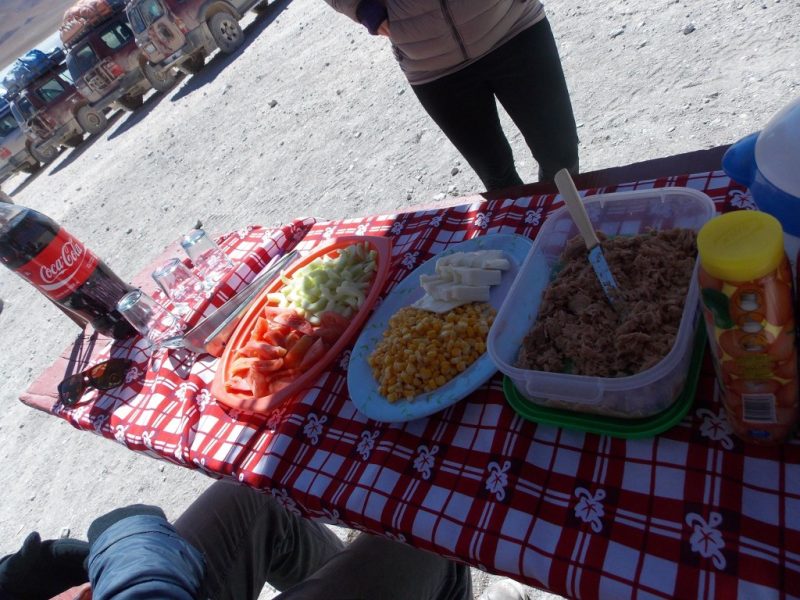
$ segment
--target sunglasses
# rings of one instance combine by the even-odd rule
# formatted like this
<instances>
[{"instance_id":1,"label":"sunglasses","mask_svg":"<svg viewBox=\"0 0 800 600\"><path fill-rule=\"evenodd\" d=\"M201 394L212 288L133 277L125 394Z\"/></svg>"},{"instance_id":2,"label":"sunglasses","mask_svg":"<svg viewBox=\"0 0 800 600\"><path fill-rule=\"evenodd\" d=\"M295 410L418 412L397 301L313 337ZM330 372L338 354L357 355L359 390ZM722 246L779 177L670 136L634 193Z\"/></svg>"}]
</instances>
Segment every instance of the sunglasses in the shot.
<instances>
[{"instance_id":1,"label":"sunglasses","mask_svg":"<svg viewBox=\"0 0 800 600\"><path fill-rule=\"evenodd\" d=\"M129 359L114 358L95 365L84 371L65 378L58 386L59 401L65 406L70 407L78 403L87 389L109 390L119 386L125 382L126 372L134 362Z\"/></svg>"}]
</instances>

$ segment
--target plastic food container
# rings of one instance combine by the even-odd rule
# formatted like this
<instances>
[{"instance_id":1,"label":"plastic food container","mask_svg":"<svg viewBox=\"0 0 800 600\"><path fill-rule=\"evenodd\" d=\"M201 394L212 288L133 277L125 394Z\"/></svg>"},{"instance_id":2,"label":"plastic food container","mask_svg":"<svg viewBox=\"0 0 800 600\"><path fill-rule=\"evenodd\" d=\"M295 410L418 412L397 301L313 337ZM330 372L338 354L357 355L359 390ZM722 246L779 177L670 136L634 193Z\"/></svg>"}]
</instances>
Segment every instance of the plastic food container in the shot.
<instances>
[{"instance_id":1,"label":"plastic food container","mask_svg":"<svg viewBox=\"0 0 800 600\"><path fill-rule=\"evenodd\" d=\"M579 233L566 209L562 208L549 217L543 226L496 318L488 336L488 354L499 370L509 377L523 398L543 406L627 418L642 418L652 416L669 408L679 396L685 385L691 361L693 340L699 323L699 297L695 266L676 339L670 352L656 365L632 376L609 378L538 371L516 368L517 356L524 339L535 323L545 289L568 241ZM609 236L636 235L654 229L688 228L697 231L715 214L714 204L707 195L692 189L673 187L593 196L583 200L594 228Z\"/></svg>"}]
</instances>

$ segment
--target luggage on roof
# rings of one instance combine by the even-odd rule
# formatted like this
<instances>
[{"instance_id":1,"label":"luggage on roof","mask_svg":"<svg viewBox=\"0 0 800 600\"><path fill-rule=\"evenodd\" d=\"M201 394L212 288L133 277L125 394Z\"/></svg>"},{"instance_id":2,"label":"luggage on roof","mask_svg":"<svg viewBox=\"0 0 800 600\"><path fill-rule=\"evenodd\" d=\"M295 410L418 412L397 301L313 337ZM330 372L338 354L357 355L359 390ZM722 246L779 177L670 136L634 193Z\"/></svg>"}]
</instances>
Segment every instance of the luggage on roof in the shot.
<instances>
[{"instance_id":1,"label":"luggage on roof","mask_svg":"<svg viewBox=\"0 0 800 600\"><path fill-rule=\"evenodd\" d=\"M79 0L65 11L59 31L62 42L67 45L78 40L90 29L124 10L125 0Z\"/></svg>"},{"instance_id":2,"label":"luggage on roof","mask_svg":"<svg viewBox=\"0 0 800 600\"><path fill-rule=\"evenodd\" d=\"M33 49L17 59L10 68L3 79L2 83L9 95L13 95L42 75L60 64L64 59L63 49L58 48L49 54L37 49Z\"/></svg>"}]
</instances>

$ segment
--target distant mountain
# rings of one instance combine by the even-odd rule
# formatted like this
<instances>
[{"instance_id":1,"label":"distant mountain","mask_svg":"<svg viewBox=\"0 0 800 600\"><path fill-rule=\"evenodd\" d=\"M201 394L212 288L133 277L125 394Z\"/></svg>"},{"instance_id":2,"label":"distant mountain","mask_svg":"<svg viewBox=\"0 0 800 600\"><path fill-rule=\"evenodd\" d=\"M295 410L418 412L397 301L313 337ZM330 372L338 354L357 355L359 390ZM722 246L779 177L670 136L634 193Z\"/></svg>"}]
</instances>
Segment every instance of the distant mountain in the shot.
<instances>
[{"instance_id":1,"label":"distant mountain","mask_svg":"<svg viewBox=\"0 0 800 600\"><path fill-rule=\"evenodd\" d=\"M73 4L75 0L0 0L0 69L11 63L19 56L23 54L53 34L58 28L65 10Z\"/></svg>"}]
</instances>

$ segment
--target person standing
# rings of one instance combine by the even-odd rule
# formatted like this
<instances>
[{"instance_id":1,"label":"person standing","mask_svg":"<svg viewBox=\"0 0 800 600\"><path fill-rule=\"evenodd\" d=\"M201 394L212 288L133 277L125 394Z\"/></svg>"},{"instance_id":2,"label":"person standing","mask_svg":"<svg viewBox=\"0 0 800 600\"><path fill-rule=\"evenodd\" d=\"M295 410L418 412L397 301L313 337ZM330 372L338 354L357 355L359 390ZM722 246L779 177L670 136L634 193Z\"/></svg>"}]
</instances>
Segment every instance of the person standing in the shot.
<instances>
[{"instance_id":1,"label":"person standing","mask_svg":"<svg viewBox=\"0 0 800 600\"><path fill-rule=\"evenodd\" d=\"M576 175L578 171L578 138L570 99L554 38L542 4L537 0L324 0L333 8L365 26L371 35L385 35L391 42L395 57L422 106L468 162L488 190L520 185L522 181L515 168L512 150L500 124L496 102L500 102L522 134L539 166L539 180L551 181L559 169L566 168Z\"/></svg>"}]
</instances>

